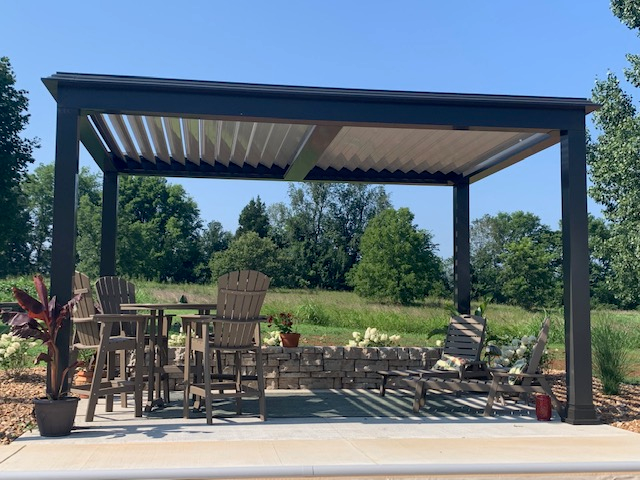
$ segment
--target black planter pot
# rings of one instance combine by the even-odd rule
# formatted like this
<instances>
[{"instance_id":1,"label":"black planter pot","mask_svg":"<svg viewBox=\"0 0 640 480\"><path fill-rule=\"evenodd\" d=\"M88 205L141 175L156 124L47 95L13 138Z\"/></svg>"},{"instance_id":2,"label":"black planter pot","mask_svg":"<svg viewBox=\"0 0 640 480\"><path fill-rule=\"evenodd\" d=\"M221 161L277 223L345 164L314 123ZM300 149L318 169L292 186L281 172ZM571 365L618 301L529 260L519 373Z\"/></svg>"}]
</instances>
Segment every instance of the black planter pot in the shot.
<instances>
[{"instance_id":1,"label":"black planter pot","mask_svg":"<svg viewBox=\"0 0 640 480\"><path fill-rule=\"evenodd\" d=\"M34 399L34 407L37 423L41 436L50 437L57 437L70 435L75 418L79 400L77 397L67 397L58 400L40 399Z\"/></svg>"}]
</instances>

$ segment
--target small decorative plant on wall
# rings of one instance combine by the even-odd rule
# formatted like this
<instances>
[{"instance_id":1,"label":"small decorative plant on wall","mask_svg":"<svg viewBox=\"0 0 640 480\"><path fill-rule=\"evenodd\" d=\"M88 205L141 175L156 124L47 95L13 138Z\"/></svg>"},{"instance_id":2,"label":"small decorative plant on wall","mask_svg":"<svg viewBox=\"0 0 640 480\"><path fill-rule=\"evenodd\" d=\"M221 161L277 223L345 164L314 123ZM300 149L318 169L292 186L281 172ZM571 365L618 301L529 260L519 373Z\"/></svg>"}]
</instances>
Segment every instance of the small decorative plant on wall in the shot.
<instances>
[{"instance_id":1,"label":"small decorative plant on wall","mask_svg":"<svg viewBox=\"0 0 640 480\"><path fill-rule=\"evenodd\" d=\"M360 332L354 331L352 335L353 339L349 341L347 346L354 347L382 347L399 346L400 335L391 335L384 333L373 327L368 327L362 335Z\"/></svg>"},{"instance_id":2,"label":"small decorative plant on wall","mask_svg":"<svg viewBox=\"0 0 640 480\"><path fill-rule=\"evenodd\" d=\"M281 345L284 347L297 347L299 342L300 334L295 331L294 325L296 321L296 317L291 312L282 312L275 315L270 315L267 319L268 327L274 329L265 340L266 345L272 344L275 345L275 339L279 337Z\"/></svg>"}]
</instances>

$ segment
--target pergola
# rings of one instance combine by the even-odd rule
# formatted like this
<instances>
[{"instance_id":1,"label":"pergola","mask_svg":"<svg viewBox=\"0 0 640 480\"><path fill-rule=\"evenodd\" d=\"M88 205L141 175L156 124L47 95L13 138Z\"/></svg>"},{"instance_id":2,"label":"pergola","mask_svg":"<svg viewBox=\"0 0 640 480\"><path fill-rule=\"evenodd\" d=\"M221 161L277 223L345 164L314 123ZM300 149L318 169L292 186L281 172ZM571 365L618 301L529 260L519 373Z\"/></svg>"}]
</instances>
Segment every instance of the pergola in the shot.
<instances>
[{"instance_id":1,"label":"pergola","mask_svg":"<svg viewBox=\"0 0 640 480\"><path fill-rule=\"evenodd\" d=\"M51 290L61 301L72 297L71 281L75 266L76 215L80 141L103 171L103 194L100 275L115 275L118 180L119 174L182 177L301 181L356 182L383 184L444 185L452 186L454 230L454 302L461 314L470 312L469 185L550 146L560 142L564 292L567 381L567 422L574 424L597 423L592 394L592 380L586 176L585 116L598 106L585 99L572 98L454 94L284 86L62 73L42 79L57 102L57 118ZM68 342L68 335L59 335L60 342ZM69 345L60 345L64 353Z\"/></svg>"}]
</instances>

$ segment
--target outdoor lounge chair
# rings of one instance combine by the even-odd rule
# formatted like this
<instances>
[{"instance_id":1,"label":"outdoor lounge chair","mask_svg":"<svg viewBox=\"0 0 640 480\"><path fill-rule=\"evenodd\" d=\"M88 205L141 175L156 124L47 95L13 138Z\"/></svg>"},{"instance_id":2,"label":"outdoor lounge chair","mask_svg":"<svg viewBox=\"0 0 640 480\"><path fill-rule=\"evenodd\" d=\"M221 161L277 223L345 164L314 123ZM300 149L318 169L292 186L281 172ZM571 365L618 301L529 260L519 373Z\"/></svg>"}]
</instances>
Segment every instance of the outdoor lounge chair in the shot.
<instances>
[{"instance_id":1,"label":"outdoor lounge chair","mask_svg":"<svg viewBox=\"0 0 640 480\"><path fill-rule=\"evenodd\" d=\"M135 315L100 314L96 312L88 276L76 271L73 278L74 295L83 294L71 313L75 331L75 339L72 347L74 351L91 349L96 351L96 357L93 377L90 384L70 387L71 393L88 395L89 399L85 420L92 422L99 397L106 396L106 412L113 411L113 394L121 394L121 405L126 408L126 393L134 393L135 416L142 417L143 364L144 352L144 328L149 316ZM125 359L127 351L134 351L136 360L132 380L126 377ZM136 325L135 337L125 336L121 326L121 321ZM115 364L116 352L119 352L120 366L117 372ZM114 330L120 331L119 335L111 335ZM103 378L106 369L107 375Z\"/></svg>"},{"instance_id":2,"label":"outdoor lounge chair","mask_svg":"<svg viewBox=\"0 0 640 480\"><path fill-rule=\"evenodd\" d=\"M192 394L204 399L207 423L212 424L212 400L230 398L235 399L237 415L242 413L241 400L246 397L258 398L261 421L266 419L265 385L261 350L260 329L260 311L271 279L258 271L244 270L227 273L219 278L216 315L185 315L181 318L186 324L186 339L185 358L190 358L192 351L202 355L202 374L196 372L192 378L190 374L191 366L186 362L184 377L185 382L183 416L189 419L189 399ZM212 356L214 352L218 360L223 353L233 353L234 357L231 373L222 372L219 361L217 371L212 374ZM255 355L255 374L249 374L243 363L247 352ZM247 385L249 381L257 383L257 388ZM195 328L195 336L190 335Z\"/></svg>"},{"instance_id":3,"label":"outdoor lounge chair","mask_svg":"<svg viewBox=\"0 0 640 480\"><path fill-rule=\"evenodd\" d=\"M491 416L496 397L513 396L527 397L532 394L541 393L549 395L553 406L560 418L564 420L564 409L553 392L543 373L538 372L539 366L546 347L550 325L550 320L547 316L544 320L525 372L517 372L502 370L491 370L492 380L486 381L476 379L448 378L427 378L416 376L403 379L407 384L415 386L413 409L416 413L425 405L428 390L442 390L456 393L463 392L470 392L489 393L483 416Z\"/></svg>"},{"instance_id":4,"label":"outdoor lounge chair","mask_svg":"<svg viewBox=\"0 0 640 480\"><path fill-rule=\"evenodd\" d=\"M421 369L385 370L376 372L382 376L380 387L380 395L384 397L389 377L427 377L450 378L489 378L489 373L485 362L479 359L482 351L486 327L486 318L474 315L457 315L451 317L448 327L441 360L445 361L452 358L459 359L464 365L457 369L440 369L436 367Z\"/></svg>"}]
</instances>

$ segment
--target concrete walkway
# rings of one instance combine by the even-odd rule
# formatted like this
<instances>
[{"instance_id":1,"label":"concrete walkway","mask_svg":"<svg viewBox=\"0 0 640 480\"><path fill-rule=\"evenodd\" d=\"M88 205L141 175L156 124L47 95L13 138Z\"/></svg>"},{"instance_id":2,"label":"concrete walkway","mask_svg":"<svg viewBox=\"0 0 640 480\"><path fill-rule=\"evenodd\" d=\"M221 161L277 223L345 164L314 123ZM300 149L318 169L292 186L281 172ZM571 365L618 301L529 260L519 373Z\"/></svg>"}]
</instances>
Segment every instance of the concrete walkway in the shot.
<instances>
[{"instance_id":1,"label":"concrete walkway","mask_svg":"<svg viewBox=\"0 0 640 480\"><path fill-rule=\"evenodd\" d=\"M503 414L492 417L435 415L416 417L329 417L271 418L265 423L252 416L217 418L210 427L202 418L133 418L132 408L105 414L101 402L96 420L88 424L82 421L86 401L81 400L75 429L68 438L41 438L36 431L24 435L9 445L0 447L0 479L169 479L346 477L350 478L393 477L426 478L523 478L532 474L537 478L640 478L640 435L605 425L572 426L555 419L549 422L536 421L535 416ZM282 400L305 392L268 392L267 396L280 394ZM407 398L395 398L392 392L389 401L411 401ZM470 400L482 403L482 397Z\"/></svg>"}]
</instances>

